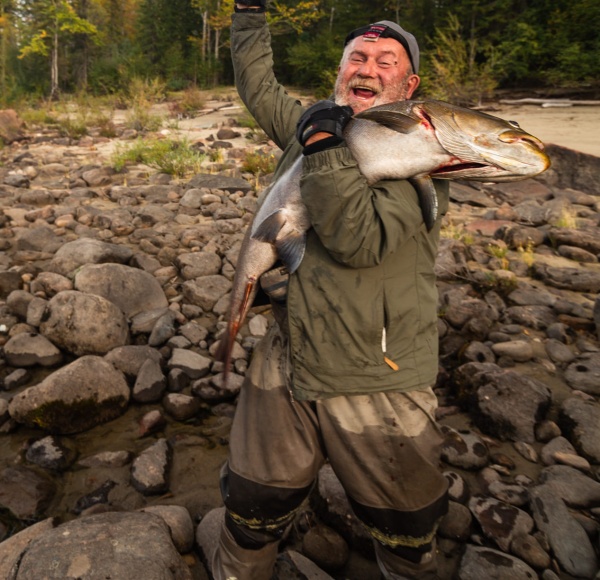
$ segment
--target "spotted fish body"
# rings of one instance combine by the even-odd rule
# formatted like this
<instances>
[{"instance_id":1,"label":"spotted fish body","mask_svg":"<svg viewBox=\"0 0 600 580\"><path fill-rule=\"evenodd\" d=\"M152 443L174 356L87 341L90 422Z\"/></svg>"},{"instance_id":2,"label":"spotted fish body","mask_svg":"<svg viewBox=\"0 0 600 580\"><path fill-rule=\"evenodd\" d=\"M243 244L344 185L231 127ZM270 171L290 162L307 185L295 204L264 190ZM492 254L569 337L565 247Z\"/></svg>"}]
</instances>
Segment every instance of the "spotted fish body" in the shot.
<instances>
[{"instance_id":1,"label":"spotted fish body","mask_svg":"<svg viewBox=\"0 0 600 580\"><path fill-rule=\"evenodd\" d=\"M520 128L516 123L440 101L399 101L369 109L354 116L344 130L344 138L367 182L372 184L382 179L409 179L417 191L425 225L429 231L437 220L437 197L431 178L493 182L517 181L538 175L549 167L550 162L540 141ZM300 179L302 171L301 157L265 192L264 200L247 232L239 256L231 296L228 326L216 357L224 362L227 376L234 341L258 290L258 279L280 259L291 274L298 268L303 258L310 221L300 193Z\"/></svg>"}]
</instances>

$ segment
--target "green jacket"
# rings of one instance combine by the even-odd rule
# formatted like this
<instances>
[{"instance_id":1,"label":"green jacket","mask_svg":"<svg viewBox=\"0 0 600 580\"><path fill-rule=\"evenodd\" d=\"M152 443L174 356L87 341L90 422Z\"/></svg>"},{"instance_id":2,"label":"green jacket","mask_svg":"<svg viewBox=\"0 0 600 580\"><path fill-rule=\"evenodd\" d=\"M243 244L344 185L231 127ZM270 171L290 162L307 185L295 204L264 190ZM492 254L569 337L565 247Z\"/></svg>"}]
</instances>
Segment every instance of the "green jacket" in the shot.
<instances>
[{"instance_id":1,"label":"green jacket","mask_svg":"<svg viewBox=\"0 0 600 580\"><path fill-rule=\"evenodd\" d=\"M301 193L313 226L309 231L305 256L299 269L291 276L288 291L288 318L294 395L299 399L315 399L333 396L388 391L421 389L434 384L438 369L437 300L434 269L439 237L440 217L430 234L426 230L414 187L406 180L387 180L368 186L348 148L341 146L304 157ZM233 14L232 37L232 55L238 92L251 113L266 133L284 152L274 177L281 175L302 152L295 138L295 124L304 110L300 102L289 96L274 76L270 36L264 14L240 14ZM448 182L436 182L440 216L448 210Z\"/></svg>"}]
</instances>

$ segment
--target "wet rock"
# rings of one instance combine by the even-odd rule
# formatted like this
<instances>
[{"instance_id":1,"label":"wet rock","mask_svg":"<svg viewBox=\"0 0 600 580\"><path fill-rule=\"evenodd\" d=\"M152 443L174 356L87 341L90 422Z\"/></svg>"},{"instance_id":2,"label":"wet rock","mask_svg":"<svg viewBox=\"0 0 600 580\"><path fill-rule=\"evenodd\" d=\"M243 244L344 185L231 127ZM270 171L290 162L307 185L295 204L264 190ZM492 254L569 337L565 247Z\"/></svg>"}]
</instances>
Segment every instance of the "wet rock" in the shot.
<instances>
[{"instance_id":1,"label":"wet rock","mask_svg":"<svg viewBox=\"0 0 600 580\"><path fill-rule=\"evenodd\" d=\"M159 364L162 360L162 356L159 351L151 347L144 345L125 345L111 350L104 358L106 361L111 363L114 367L122 372L129 378L135 378L138 374L142 366L149 359Z\"/></svg>"},{"instance_id":2,"label":"wet rock","mask_svg":"<svg viewBox=\"0 0 600 580\"><path fill-rule=\"evenodd\" d=\"M163 373L160 364L155 360L151 359L147 359L142 365L137 376L132 392L132 399L139 403L148 403L160 401L167 387L166 378Z\"/></svg>"},{"instance_id":3,"label":"wet rock","mask_svg":"<svg viewBox=\"0 0 600 580\"><path fill-rule=\"evenodd\" d=\"M600 404L591 400L585 400L579 397L570 397L564 401L559 413L559 423L562 429L580 454L593 463L600 463Z\"/></svg>"},{"instance_id":4,"label":"wet rock","mask_svg":"<svg viewBox=\"0 0 600 580\"><path fill-rule=\"evenodd\" d=\"M13 390L19 387L25 385L29 381L31 377L31 372L25 369L21 368L16 370L9 374L4 378L3 385L4 390L9 391ZM0 422L2 422L3 417L0 415ZM6 408L8 408L8 404L5 400Z\"/></svg>"},{"instance_id":5,"label":"wet rock","mask_svg":"<svg viewBox=\"0 0 600 580\"><path fill-rule=\"evenodd\" d=\"M440 523L438 533L443 537L463 542L467 541L471 534L472 515L468 508L460 503L449 501L448 511Z\"/></svg>"},{"instance_id":6,"label":"wet rock","mask_svg":"<svg viewBox=\"0 0 600 580\"><path fill-rule=\"evenodd\" d=\"M127 344L129 337L127 322L124 314L115 304L100 296L73 291L66 291L58 294L49 301L46 315L40 326L40 333L59 347L79 356L90 354L102 355L117 347Z\"/></svg>"},{"instance_id":7,"label":"wet rock","mask_svg":"<svg viewBox=\"0 0 600 580\"><path fill-rule=\"evenodd\" d=\"M509 484L502 481L493 481L488 487L488 492L495 498L501 501L514 506L519 507L525 506L529 500L529 494L527 488L516 484Z\"/></svg>"},{"instance_id":8,"label":"wet rock","mask_svg":"<svg viewBox=\"0 0 600 580\"><path fill-rule=\"evenodd\" d=\"M509 579L514 580L536 580L537 574L531 567L521 560L505 553L485 547L468 545L460 563L460 567L458 573L458 580L481 580L485 578Z\"/></svg>"},{"instance_id":9,"label":"wet rock","mask_svg":"<svg viewBox=\"0 0 600 580\"><path fill-rule=\"evenodd\" d=\"M169 486L168 478L172 459L172 452L171 448L165 439L159 439L158 441L146 449L135 458L132 465L131 479L133 487L145 495L150 495L163 493L167 491Z\"/></svg>"},{"instance_id":10,"label":"wet rock","mask_svg":"<svg viewBox=\"0 0 600 580\"><path fill-rule=\"evenodd\" d=\"M140 512L150 513L154 514L162 518L168 526L170 531L172 540L175 546L180 553L186 553L192 550L194 539L194 526L189 512L185 507L174 505L156 505L142 508Z\"/></svg>"},{"instance_id":11,"label":"wet rock","mask_svg":"<svg viewBox=\"0 0 600 580\"><path fill-rule=\"evenodd\" d=\"M158 432L167 424L163 413L159 410L155 409L145 414L139 421L139 434L143 437Z\"/></svg>"},{"instance_id":12,"label":"wet rock","mask_svg":"<svg viewBox=\"0 0 600 580\"><path fill-rule=\"evenodd\" d=\"M480 469L489 463L489 451L486 445L481 438L471 431L458 431L447 426L443 426L442 431L444 435L444 441L441 455L443 460L447 463L453 466L469 470L475 470Z\"/></svg>"},{"instance_id":13,"label":"wet rock","mask_svg":"<svg viewBox=\"0 0 600 580\"><path fill-rule=\"evenodd\" d=\"M32 443L27 450L26 457L28 461L48 470L59 472L67 470L74 462L77 456L77 452L74 446L59 438L54 436L47 436Z\"/></svg>"},{"instance_id":14,"label":"wet rock","mask_svg":"<svg viewBox=\"0 0 600 580\"><path fill-rule=\"evenodd\" d=\"M91 509L96 508L96 506L108 506L109 502L109 493L116 487L117 483L111 480L106 480L97 488L78 499L72 511L78 515L87 512Z\"/></svg>"},{"instance_id":15,"label":"wet rock","mask_svg":"<svg viewBox=\"0 0 600 580\"><path fill-rule=\"evenodd\" d=\"M18 518L24 520L29 520L42 516L56 493L56 485L50 477L36 470L22 466L6 467L0 474L0 505L7 509Z\"/></svg>"},{"instance_id":16,"label":"wet rock","mask_svg":"<svg viewBox=\"0 0 600 580\"><path fill-rule=\"evenodd\" d=\"M129 451L121 450L123 451L109 451L101 452L96 454L79 460L77 465L84 467L92 468L96 467L115 468L122 467L130 463L132 457Z\"/></svg>"},{"instance_id":17,"label":"wet rock","mask_svg":"<svg viewBox=\"0 0 600 580\"><path fill-rule=\"evenodd\" d=\"M448 481L448 496L450 500L464 504L468 501L470 494L469 486L463 477L459 473L452 471L444 471L443 474Z\"/></svg>"},{"instance_id":18,"label":"wet rock","mask_svg":"<svg viewBox=\"0 0 600 580\"><path fill-rule=\"evenodd\" d=\"M476 393L470 400L474 408L474 418L476 423L484 433L497 437L503 440L523 441L531 443L535 442L534 429L537 422L543 419L551 401L551 393L549 388L541 382L510 370L505 370L487 363L468 363L458 369L456 378L465 390Z\"/></svg>"},{"instance_id":19,"label":"wet rock","mask_svg":"<svg viewBox=\"0 0 600 580\"><path fill-rule=\"evenodd\" d=\"M584 353L574 362L568 367L565 373L565 378L570 387L596 396L600 395L600 353Z\"/></svg>"},{"instance_id":20,"label":"wet rock","mask_svg":"<svg viewBox=\"0 0 600 580\"><path fill-rule=\"evenodd\" d=\"M582 508L589 508L600 502L600 483L576 469L572 467L564 465L553 465L542 470L539 476L539 483L550 489L568 505L573 507Z\"/></svg>"},{"instance_id":21,"label":"wet rock","mask_svg":"<svg viewBox=\"0 0 600 580\"><path fill-rule=\"evenodd\" d=\"M186 421L196 416L200 410L201 404L198 398L180 393L169 393L164 398L162 403L167 413L177 420L180 421Z\"/></svg>"},{"instance_id":22,"label":"wet rock","mask_svg":"<svg viewBox=\"0 0 600 580\"><path fill-rule=\"evenodd\" d=\"M561 433L560 427L553 421L549 420L544 421L536 425L535 432L536 440L542 442L547 442L556 437L560 437Z\"/></svg>"},{"instance_id":23,"label":"wet rock","mask_svg":"<svg viewBox=\"0 0 600 580\"><path fill-rule=\"evenodd\" d=\"M110 301L117 306L130 318L140 313L169 306L168 301L160 285L154 276L145 271L120 264L93 264L82 267L76 274L74 280L75 289L85 293L98 295Z\"/></svg>"},{"instance_id":24,"label":"wet rock","mask_svg":"<svg viewBox=\"0 0 600 580\"><path fill-rule=\"evenodd\" d=\"M41 335L33 333L21 333L11 337L4 346L4 353L8 364L15 367L30 367L38 365L46 367L54 366L62 362L63 356L59 349L45 337Z\"/></svg>"},{"instance_id":25,"label":"wet rock","mask_svg":"<svg viewBox=\"0 0 600 580\"><path fill-rule=\"evenodd\" d=\"M543 464L547 466L555 464L556 460L554 456L556 452L575 453L575 449L566 437L559 436L548 442L542 449L540 455Z\"/></svg>"},{"instance_id":26,"label":"wet rock","mask_svg":"<svg viewBox=\"0 0 600 580\"><path fill-rule=\"evenodd\" d=\"M587 535L581 526L573 519L561 498L551 489L546 486L539 486L531 490L531 507L537 528L544 533L561 568L569 574L577 577L590 578L596 573L598 564L594 549Z\"/></svg>"},{"instance_id":27,"label":"wet rock","mask_svg":"<svg viewBox=\"0 0 600 580\"><path fill-rule=\"evenodd\" d=\"M10 414L13 419L30 427L35 427L61 434L78 433L115 418L125 410L129 400L130 392L123 374L99 357L85 356L54 372L37 385L30 387L13 398L9 405Z\"/></svg>"},{"instance_id":28,"label":"wet rock","mask_svg":"<svg viewBox=\"0 0 600 580\"><path fill-rule=\"evenodd\" d=\"M36 580L47 577L50 569L54 578L101 578L143 578L147 580L162 580L167 577L176 580L191 580L192 575L173 544L167 524L157 515L139 512L110 512L81 518L63 524L47 532L31 542L19 563L14 580Z\"/></svg>"},{"instance_id":29,"label":"wet rock","mask_svg":"<svg viewBox=\"0 0 600 580\"><path fill-rule=\"evenodd\" d=\"M13 568L18 565L23 553L31 543L32 541L46 533L54 527L56 522L54 518L48 518L39 522L35 523L0 543L0 578L10 579L11 575Z\"/></svg>"},{"instance_id":30,"label":"wet rock","mask_svg":"<svg viewBox=\"0 0 600 580\"><path fill-rule=\"evenodd\" d=\"M469 508L479 523L485 535L496 543L501 550L508 552L511 543L517 535L528 534L533 530L533 520L528 513L516 507L492 498L477 496L469 500Z\"/></svg>"},{"instance_id":31,"label":"wet rock","mask_svg":"<svg viewBox=\"0 0 600 580\"><path fill-rule=\"evenodd\" d=\"M302 550L303 554L325 571L333 571L338 570L344 566L349 556L349 549L345 540L334 530L321 524L310 528L304 536L302 543Z\"/></svg>"},{"instance_id":32,"label":"wet rock","mask_svg":"<svg viewBox=\"0 0 600 580\"><path fill-rule=\"evenodd\" d=\"M534 568L540 570L549 568L551 564L551 559L547 552L544 550L535 537L529 534L516 536L511 545L511 552L516 556Z\"/></svg>"}]
</instances>

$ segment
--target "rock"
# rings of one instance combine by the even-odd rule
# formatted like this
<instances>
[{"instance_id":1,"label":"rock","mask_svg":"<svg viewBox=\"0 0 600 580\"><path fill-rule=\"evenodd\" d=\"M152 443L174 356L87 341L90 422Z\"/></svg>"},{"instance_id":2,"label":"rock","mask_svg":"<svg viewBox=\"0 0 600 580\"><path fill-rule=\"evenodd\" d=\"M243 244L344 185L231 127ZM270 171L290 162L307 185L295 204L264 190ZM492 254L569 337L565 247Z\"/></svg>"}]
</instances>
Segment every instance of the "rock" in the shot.
<instances>
[{"instance_id":1,"label":"rock","mask_svg":"<svg viewBox=\"0 0 600 580\"><path fill-rule=\"evenodd\" d=\"M82 459L77 462L79 466L91 468L97 467L116 468L122 467L130 463L132 457L129 451L121 450L123 451L109 451L101 452L91 456Z\"/></svg>"},{"instance_id":2,"label":"rock","mask_svg":"<svg viewBox=\"0 0 600 580\"><path fill-rule=\"evenodd\" d=\"M561 364L567 364L571 362L575 359L575 355L568 346L557 340L553 339L546 340L545 347L546 351L549 357L553 362Z\"/></svg>"},{"instance_id":3,"label":"rock","mask_svg":"<svg viewBox=\"0 0 600 580\"><path fill-rule=\"evenodd\" d=\"M165 493L168 489L169 484L168 479L172 456L172 451L170 446L165 439L159 439L158 441L146 449L135 458L133 462L131 477L133 487L145 495Z\"/></svg>"},{"instance_id":4,"label":"rock","mask_svg":"<svg viewBox=\"0 0 600 580\"><path fill-rule=\"evenodd\" d=\"M195 417L199 412L201 405L198 398L179 393L168 393L163 400L163 405L167 413L177 420L180 421L186 421Z\"/></svg>"},{"instance_id":5,"label":"rock","mask_svg":"<svg viewBox=\"0 0 600 580\"><path fill-rule=\"evenodd\" d=\"M575 449L565 437L559 436L550 441L542 448L540 456L543 464L547 466L555 464L556 460L554 456L556 452L560 452L575 453Z\"/></svg>"},{"instance_id":6,"label":"rock","mask_svg":"<svg viewBox=\"0 0 600 580\"><path fill-rule=\"evenodd\" d=\"M145 414L139 421L139 433L141 437L149 435L159 431L167 424L164 416L160 410L155 409Z\"/></svg>"},{"instance_id":7,"label":"rock","mask_svg":"<svg viewBox=\"0 0 600 580\"><path fill-rule=\"evenodd\" d=\"M502 552L488 548L471 545L467 545L465 552L460 563L460 567L457 575L458 580L480 580L484 579L495 580L533 580L537 578L537 573L523 561Z\"/></svg>"},{"instance_id":8,"label":"rock","mask_svg":"<svg viewBox=\"0 0 600 580\"><path fill-rule=\"evenodd\" d=\"M288 550L278 555L274 570L274 577L283 580L302 580L306 579L315 580L334 580L331 576L322 570L313 562L298 552L292 550Z\"/></svg>"},{"instance_id":9,"label":"rock","mask_svg":"<svg viewBox=\"0 0 600 580\"><path fill-rule=\"evenodd\" d=\"M167 382L160 365L156 360L149 358L142 365L137 376L132 392L132 399L139 403L148 403L160 401L167 387Z\"/></svg>"},{"instance_id":10,"label":"rock","mask_svg":"<svg viewBox=\"0 0 600 580\"><path fill-rule=\"evenodd\" d=\"M111 480L105 480L102 484L92 491L79 498L76 503L72 511L78 515L84 512L88 512L98 506L103 506L108 507L109 501L109 493L116 487L117 483Z\"/></svg>"},{"instance_id":11,"label":"rock","mask_svg":"<svg viewBox=\"0 0 600 580\"><path fill-rule=\"evenodd\" d=\"M584 353L574 362L568 367L565 373L565 379L571 388L582 391L589 394L599 396L600 394L600 353Z\"/></svg>"},{"instance_id":12,"label":"rock","mask_svg":"<svg viewBox=\"0 0 600 580\"><path fill-rule=\"evenodd\" d=\"M218 301L230 291L232 285L231 281L221 275L213 275L211 276L205 276L187 281L183 284L182 288L184 299L191 304L199 306L206 312L210 312Z\"/></svg>"},{"instance_id":13,"label":"rock","mask_svg":"<svg viewBox=\"0 0 600 580\"><path fill-rule=\"evenodd\" d=\"M540 570L549 568L551 564L551 559L547 552L544 550L535 537L529 534L516 536L511 545L511 552L516 556L534 568Z\"/></svg>"},{"instance_id":14,"label":"rock","mask_svg":"<svg viewBox=\"0 0 600 580\"><path fill-rule=\"evenodd\" d=\"M600 404L592 400L585 400L579 397L570 397L563 402L559 415L559 423L561 428L566 435L580 454L591 462L596 464L600 463Z\"/></svg>"},{"instance_id":15,"label":"rock","mask_svg":"<svg viewBox=\"0 0 600 580\"><path fill-rule=\"evenodd\" d=\"M539 476L539 483L544 485L545 488L553 490L558 498L559 497L569 506L577 508L590 508L600 502L600 483L589 477L580 471L570 466L564 465L553 465L542 470Z\"/></svg>"},{"instance_id":16,"label":"rock","mask_svg":"<svg viewBox=\"0 0 600 580\"><path fill-rule=\"evenodd\" d=\"M551 391L544 383L510 370L504 370L488 363L468 363L457 370L456 380L469 392L475 391L475 396L471 398L474 409L474 418L476 423L484 433L497 437L503 440L522 441L531 443L535 441L534 430L536 423L543 419L551 401Z\"/></svg>"},{"instance_id":17,"label":"rock","mask_svg":"<svg viewBox=\"0 0 600 580\"><path fill-rule=\"evenodd\" d=\"M190 350L180 349L173 349L171 358L168 362L169 369L180 369L193 380L201 378L205 376L210 372L210 368L212 364L211 360L201 355Z\"/></svg>"},{"instance_id":18,"label":"rock","mask_svg":"<svg viewBox=\"0 0 600 580\"><path fill-rule=\"evenodd\" d=\"M22 283L21 277L18 272L8 271L0 272L0 299L5 299L12 293L21 289Z\"/></svg>"},{"instance_id":19,"label":"rock","mask_svg":"<svg viewBox=\"0 0 600 580\"><path fill-rule=\"evenodd\" d=\"M33 333L21 333L11 337L4 346L4 353L8 364L15 367L30 367L38 365L46 367L54 366L62 362L63 356L59 349L45 337L41 335Z\"/></svg>"},{"instance_id":20,"label":"rock","mask_svg":"<svg viewBox=\"0 0 600 580\"><path fill-rule=\"evenodd\" d=\"M12 577L11 574L21 559L24 552L33 540L43 535L53 528L55 524L55 518L49 518L33 524L0 543L0 578L8 579Z\"/></svg>"},{"instance_id":21,"label":"rock","mask_svg":"<svg viewBox=\"0 0 600 580\"><path fill-rule=\"evenodd\" d=\"M194 528L191 516L185 507L174 505L156 505L142 508L140 511L157 515L163 519L169 528L173 542L179 553L186 553L192 550L194 542Z\"/></svg>"},{"instance_id":22,"label":"rock","mask_svg":"<svg viewBox=\"0 0 600 580\"><path fill-rule=\"evenodd\" d=\"M346 542L336 531L322 524L317 524L309 529L304 536L302 543L302 553L321 568L326 571L333 571L338 570L344 566L349 556L349 549Z\"/></svg>"},{"instance_id":23,"label":"rock","mask_svg":"<svg viewBox=\"0 0 600 580\"><path fill-rule=\"evenodd\" d=\"M534 355L533 347L530 342L519 340L514 341L504 342L492 345L492 350L495 355L499 357L504 356L509 357L517 362L526 362L532 359Z\"/></svg>"},{"instance_id":24,"label":"rock","mask_svg":"<svg viewBox=\"0 0 600 580\"><path fill-rule=\"evenodd\" d=\"M15 240L13 244L14 249L18 251L25 251L46 252L53 254L64 244L64 240L60 237L56 235L52 229L48 227L35 227L37 228L18 230L16 233Z\"/></svg>"},{"instance_id":25,"label":"rock","mask_svg":"<svg viewBox=\"0 0 600 580\"><path fill-rule=\"evenodd\" d=\"M463 504L467 502L470 496L470 491L467 483L461 475L453 471L444 471L443 474L448 481L448 496L450 500Z\"/></svg>"},{"instance_id":26,"label":"rock","mask_svg":"<svg viewBox=\"0 0 600 580\"><path fill-rule=\"evenodd\" d=\"M174 311L167 309L162 316L160 316L154 325L148 339L149 346L158 347L162 345L176 335L176 327L177 315Z\"/></svg>"},{"instance_id":27,"label":"rock","mask_svg":"<svg viewBox=\"0 0 600 580\"><path fill-rule=\"evenodd\" d=\"M587 535L581 526L573 519L561 498L551 489L544 485L531 489L531 507L537 528L544 533L561 568L573 576L585 578L592 578L597 571L598 563L593 547Z\"/></svg>"},{"instance_id":28,"label":"rock","mask_svg":"<svg viewBox=\"0 0 600 580\"><path fill-rule=\"evenodd\" d=\"M15 110L11 109L5 109L0 111L0 137L5 144L9 144L22 138L25 125L24 121L20 118Z\"/></svg>"},{"instance_id":29,"label":"rock","mask_svg":"<svg viewBox=\"0 0 600 580\"><path fill-rule=\"evenodd\" d=\"M50 477L36 470L21 466L5 467L0 474L0 505L9 510L16 517L23 520L29 520L40 517L49 506L56 492L56 485Z\"/></svg>"},{"instance_id":30,"label":"rock","mask_svg":"<svg viewBox=\"0 0 600 580\"><path fill-rule=\"evenodd\" d=\"M578 268L565 268L550 266L534 263L533 267L535 276L543 281L547 285L557 288L571 290L577 292L587 292L596 294L600 292L600 272Z\"/></svg>"},{"instance_id":31,"label":"rock","mask_svg":"<svg viewBox=\"0 0 600 580\"><path fill-rule=\"evenodd\" d=\"M186 189L196 188L217 189L227 191L232 193L239 191L246 193L252 189L252 185L243 179L229 177L217 174L197 174L186 184Z\"/></svg>"},{"instance_id":32,"label":"rock","mask_svg":"<svg viewBox=\"0 0 600 580\"><path fill-rule=\"evenodd\" d=\"M469 508L481 526L483 532L487 537L495 542L502 551L507 553L514 538L522 534L529 534L533 528L533 519L525 512L513 506L495 499L477 496L472 498L469 502Z\"/></svg>"},{"instance_id":33,"label":"rock","mask_svg":"<svg viewBox=\"0 0 600 580\"><path fill-rule=\"evenodd\" d=\"M185 280L190 280L207 276L218 275L221 269L221 259L216 253L204 251L184 254L180 254L177 259L177 263L182 275Z\"/></svg>"},{"instance_id":34,"label":"rock","mask_svg":"<svg viewBox=\"0 0 600 580\"><path fill-rule=\"evenodd\" d=\"M493 481L488 487L488 491L494 498L511 505L519 507L525 506L529 500L529 494L527 488L516 484L509 484L502 481Z\"/></svg>"},{"instance_id":35,"label":"rock","mask_svg":"<svg viewBox=\"0 0 600 580\"><path fill-rule=\"evenodd\" d=\"M124 246L112 244L89 238L82 238L65 244L57 250L52 260L48 266L48 270L69 277L80 267L86 264L97 264L110 262L119 263L126 263L131 257L133 253L132 250Z\"/></svg>"},{"instance_id":36,"label":"rock","mask_svg":"<svg viewBox=\"0 0 600 580\"><path fill-rule=\"evenodd\" d=\"M444 461L452 466L470 470L475 470L480 469L489 463L489 451L486 445L481 438L474 433L469 431L458 431L443 425L442 430L444 434L444 442L442 448L441 456Z\"/></svg>"},{"instance_id":37,"label":"rock","mask_svg":"<svg viewBox=\"0 0 600 580\"><path fill-rule=\"evenodd\" d=\"M140 313L169 306L168 301L159 283L153 275L141 270L120 264L92 264L83 266L75 275L74 282L75 288L81 292L101 296L118 306L129 319Z\"/></svg>"},{"instance_id":38,"label":"rock","mask_svg":"<svg viewBox=\"0 0 600 580\"><path fill-rule=\"evenodd\" d=\"M46 316L40 326L40 333L62 349L66 350L78 356L91 354L102 355L117 347L127 344L129 338L128 325L124 314L118 307L108 300L99 296L73 291L66 291L58 294L49 301Z\"/></svg>"},{"instance_id":39,"label":"rock","mask_svg":"<svg viewBox=\"0 0 600 580\"><path fill-rule=\"evenodd\" d=\"M454 501L450 501L447 514L442 519L439 526L438 533L443 537L462 542L466 542L470 536L471 532L472 515L467 507Z\"/></svg>"},{"instance_id":40,"label":"rock","mask_svg":"<svg viewBox=\"0 0 600 580\"><path fill-rule=\"evenodd\" d=\"M16 395L9 404L10 415L17 421L31 427L35 427L56 433L69 434L83 431L117 417L126 409L130 395L129 388L122 373L100 358L93 356L85 356L54 372L41 382Z\"/></svg>"},{"instance_id":41,"label":"rock","mask_svg":"<svg viewBox=\"0 0 600 580\"><path fill-rule=\"evenodd\" d=\"M15 580L26 580L78 578L82 579L117 578L127 579L142 578L146 580L163 580L168 577L177 580L192 580L192 575L173 544L168 525L158 516L150 513L134 512L111 512L84 517L65 523L47 532L30 543L23 556L16 571Z\"/></svg>"},{"instance_id":42,"label":"rock","mask_svg":"<svg viewBox=\"0 0 600 580\"><path fill-rule=\"evenodd\" d=\"M26 457L28 461L48 470L59 472L67 470L74 462L77 456L77 452L73 445L54 436L47 436L32 443L27 450Z\"/></svg>"},{"instance_id":43,"label":"rock","mask_svg":"<svg viewBox=\"0 0 600 580\"><path fill-rule=\"evenodd\" d=\"M106 361L111 363L115 368L124 373L127 377L132 378L136 377L144 363L149 360L159 363L163 360L159 351L151 347L144 345L126 345L112 350L104 357Z\"/></svg>"}]
</instances>

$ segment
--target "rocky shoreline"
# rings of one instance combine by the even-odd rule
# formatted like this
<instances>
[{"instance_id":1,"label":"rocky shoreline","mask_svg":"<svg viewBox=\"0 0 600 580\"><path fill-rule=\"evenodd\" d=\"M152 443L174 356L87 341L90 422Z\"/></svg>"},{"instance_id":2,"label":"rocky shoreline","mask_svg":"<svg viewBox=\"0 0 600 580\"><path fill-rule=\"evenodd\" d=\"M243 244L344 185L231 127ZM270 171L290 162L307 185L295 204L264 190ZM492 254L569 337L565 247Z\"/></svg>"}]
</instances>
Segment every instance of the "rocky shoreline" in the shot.
<instances>
[{"instance_id":1,"label":"rocky shoreline","mask_svg":"<svg viewBox=\"0 0 600 580\"><path fill-rule=\"evenodd\" d=\"M0 577L18 580L46 578L208 578L194 536L196 523L219 503L218 472L227 452L227 438L236 398L254 345L265 332L271 316L268 306L255 308L234 354L234 373L225 388L221 365L212 358L221 331L242 235L256 207L255 178L240 171L244 130L232 120L196 146L222 150L225 160L212 164L209 172L178 180L140 165L116 173L101 152L108 139L92 135L75 142L48 131L28 132L1 151L0 196L0 541ZM598 578L600 542L600 244L597 231L600 224L600 159L551 145L552 168L539 179L511 184L453 185L437 267L440 329L439 418L445 434L444 468L451 483L451 509L439 528L441 578ZM326 465L312 497L289 534L278 567L278 578L378 579L368 540L352 515L334 474ZM318 573L301 553L327 571Z\"/></svg>"}]
</instances>

